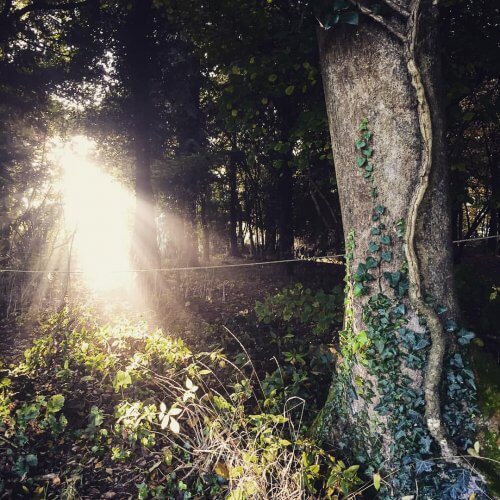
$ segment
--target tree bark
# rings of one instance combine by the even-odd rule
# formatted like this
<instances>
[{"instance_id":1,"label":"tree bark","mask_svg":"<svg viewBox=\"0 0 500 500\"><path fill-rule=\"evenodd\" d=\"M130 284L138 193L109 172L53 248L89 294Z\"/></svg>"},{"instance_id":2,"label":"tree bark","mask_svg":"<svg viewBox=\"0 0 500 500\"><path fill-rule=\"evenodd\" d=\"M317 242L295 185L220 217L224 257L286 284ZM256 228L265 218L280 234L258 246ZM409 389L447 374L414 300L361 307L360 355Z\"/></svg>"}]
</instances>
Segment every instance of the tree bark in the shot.
<instances>
[{"instance_id":1,"label":"tree bark","mask_svg":"<svg viewBox=\"0 0 500 500\"><path fill-rule=\"evenodd\" d=\"M500 154L493 154L490 160L491 191L490 200L490 218L488 235L493 236L498 235L500 230L500 169L499 164L500 158ZM492 237L488 242L489 249L497 254L500 247L500 240Z\"/></svg>"},{"instance_id":2,"label":"tree bark","mask_svg":"<svg viewBox=\"0 0 500 500\"><path fill-rule=\"evenodd\" d=\"M140 2L135 2L128 16L124 37L126 56L127 73L130 96L132 127L132 136L135 160L135 184L136 206L132 245L132 258L136 267L140 269L151 269L159 267L160 260L158 247L154 196L151 181L151 124L153 103L151 97L151 82L153 70L153 64L154 44L151 38L153 31L153 18L151 0L145 0ZM140 275L150 282L152 276Z\"/></svg>"},{"instance_id":3,"label":"tree bark","mask_svg":"<svg viewBox=\"0 0 500 500\"><path fill-rule=\"evenodd\" d=\"M463 369L463 359L456 346L457 329L452 322L457 314L452 278L451 228L442 111L439 102L439 83L436 8L430 0L407 2L408 15L378 20L370 14L361 18L359 27L339 24L327 32L319 31L320 55L346 244L347 262L346 288L347 300L344 330L340 335L338 370L326 405L317 422L317 431L335 446L342 448L365 467L368 475L378 471L391 474L380 494L389 498L419 493L424 498L443 498L445 489L456 482L457 469L463 472L463 491L472 492L478 479L456 456L470 445L471 418L474 408L470 373L461 394L456 393L447 382ZM442 460L422 469L421 464L438 455Z\"/></svg>"},{"instance_id":4,"label":"tree bark","mask_svg":"<svg viewBox=\"0 0 500 500\"><path fill-rule=\"evenodd\" d=\"M230 197L229 216L230 214L229 227L230 255L237 258L240 254L238 246L237 229L238 219L237 221L238 205L237 178L237 163L236 152L229 152L228 178L230 191Z\"/></svg>"},{"instance_id":5,"label":"tree bark","mask_svg":"<svg viewBox=\"0 0 500 500\"><path fill-rule=\"evenodd\" d=\"M279 255L281 259L290 259L293 255L294 240L293 225L293 174L292 169L289 163L289 158L285 158L283 166L279 174L278 185L279 209L278 225L279 231Z\"/></svg>"}]
</instances>

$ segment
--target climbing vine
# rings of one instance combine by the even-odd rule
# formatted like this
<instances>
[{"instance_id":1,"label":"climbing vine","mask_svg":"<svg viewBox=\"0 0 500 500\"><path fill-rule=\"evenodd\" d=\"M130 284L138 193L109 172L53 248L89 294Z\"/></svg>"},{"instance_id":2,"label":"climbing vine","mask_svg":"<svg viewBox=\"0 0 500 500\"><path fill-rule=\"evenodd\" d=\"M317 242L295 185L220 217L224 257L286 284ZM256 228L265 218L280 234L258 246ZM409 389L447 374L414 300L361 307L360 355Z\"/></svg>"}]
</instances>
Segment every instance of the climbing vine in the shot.
<instances>
[{"instance_id":1,"label":"climbing vine","mask_svg":"<svg viewBox=\"0 0 500 500\"><path fill-rule=\"evenodd\" d=\"M330 394L327 412L333 412L336 425L341 427L336 444L350 451L353 459L364 465L366 475L373 475L375 487L382 498L413 494L416 481L423 498L442 498L443 490L453 499L467 491L481 492L470 471L462 466L434 460L441 455L440 445L431 433L426 420L426 395L423 384L432 342L427 320L413 309L409 296L410 280L404 249L406 231L405 222L401 219L390 221L390 211L379 202L373 163L373 136L366 118L359 125L359 135L354 144L357 153L355 163L370 187L372 206L370 237L364 257L354 268L355 233L351 231L346 240L346 307L344 329L340 334L339 370ZM466 366L463 355L456 349L446 360L446 385L443 418L448 433L463 450L470 446L474 431L473 416L475 412L473 372ZM446 311L426 296L425 303L442 322L447 333L456 336L456 342L461 349L473 339L473 334L444 319ZM362 329L356 324L355 306L361 308ZM390 475L390 481L380 482L383 473ZM389 455L392 463L383 460Z\"/></svg>"}]
</instances>

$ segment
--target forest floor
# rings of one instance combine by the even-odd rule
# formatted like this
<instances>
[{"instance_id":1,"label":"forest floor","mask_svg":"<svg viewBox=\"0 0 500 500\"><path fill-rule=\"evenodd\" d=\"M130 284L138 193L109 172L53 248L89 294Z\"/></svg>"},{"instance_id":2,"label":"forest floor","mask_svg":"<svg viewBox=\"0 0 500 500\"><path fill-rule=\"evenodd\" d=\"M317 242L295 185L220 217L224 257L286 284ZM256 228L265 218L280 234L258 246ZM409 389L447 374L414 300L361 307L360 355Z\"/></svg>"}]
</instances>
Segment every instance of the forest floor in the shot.
<instances>
[{"instance_id":1,"label":"forest floor","mask_svg":"<svg viewBox=\"0 0 500 500\"><path fill-rule=\"evenodd\" d=\"M191 422L205 419L212 429L225 420L229 412L261 413L258 427L246 417L239 422L239 432L253 437L243 443L246 450L267 428L288 444L291 430L277 432L275 418L283 412L285 398L298 397L308 401L300 422L309 423L323 403L329 383L331 337L341 326L343 265L304 262L299 264L180 272L167 278L156 298L159 307L144 312L122 302L99 302L79 313L62 313L56 320L45 317L43 321L4 321L0 329L0 393L0 428L7 439L0 446L0 498L213 498L225 495L229 483L237 483L240 493L250 487L239 478L229 477L227 467L234 458L219 442L202 445L216 448L211 459L200 464L200 457L188 450L201 447L199 429ZM482 410L485 416L480 437L486 455L499 461L500 412L499 359L500 294L494 292L500 281L500 260L487 255L467 253L456 270L457 287L466 326L476 331L479 339L473 347ZM325 496L327 492L318 476L328 477L336 492L356 491L361 481L341 462L317 449L314 456L320 456L307 492ZM192 385L207 395L217 392L228 395L214 413L197 415L183 399L193 397ZM165 402L174 410L168 421L171 436L154 432L155 409ZM286 443L260 452L278 465L288 451ZM316 316L303 316L302 311L306 307L317 308ZM269 463L252 464L252 469L269 468ZM247 469L245 460L231 467ZM171 426L178 419L181 423L181 432ZM498 468L493 467L485 472L498 474ZM1 421L8 414L7 427ZM236 436L224 436L228 442ZM194 479L188 471L196 470ZM249 395L257 389L259 396Z\"/></svg>"}]
</instances>

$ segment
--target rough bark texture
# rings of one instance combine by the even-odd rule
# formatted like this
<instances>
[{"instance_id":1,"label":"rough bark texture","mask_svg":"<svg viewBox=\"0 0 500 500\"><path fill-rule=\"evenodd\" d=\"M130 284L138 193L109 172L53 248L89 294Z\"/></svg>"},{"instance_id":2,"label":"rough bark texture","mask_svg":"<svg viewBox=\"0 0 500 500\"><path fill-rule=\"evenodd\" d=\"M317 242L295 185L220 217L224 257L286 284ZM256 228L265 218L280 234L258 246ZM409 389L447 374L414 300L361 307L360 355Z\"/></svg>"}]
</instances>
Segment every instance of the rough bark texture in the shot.
<instances>
[{"instance_id":1,"label":"rough bark texture","mask_svg":"<svg viewBox=\"0 0 500 500\"><path fill-rule=\"evenodd\" d=\"M359 27L340 25L327 32L319 31L319 39L324 85L345 236L350 257L348 277L371 255L379 259L377 269L371 271L375 278L362 295L354 293L353 279L349 278L345 341L339 362L339 380L345 376L342 388L334 384L329 401L320 419L324 434L335 446L344 447L357 460L365 463L367 470L400 471L391 476L385 495L414 494L416 480L404 457L417 456L422 460L438 455L456 466L456 445L445 428L442 392L447 392L445 366L454 350L454 343L443 325L457 314L452 281L452 260L447 168L445 155L444 128L439 99L435 5L427 1L406 3L403 22L363 17ZM359 124L365 117L373 134L372 145L373 184L379 194L371 197L371 186L356 163L355 141L360 139ZM383 207L384 232L391 238L391 258L385 262L378 252L369 252L370 243L380 243L372 232L375 206ZM409 292L397 298L384 278L385 273L399 273L409 278ZM385 338L376 338L380 310L369 304L386 299L388 316L395 328L384 332ZM426 498L441 497L444 491L422 475L419 479ZM424 346L417 355L426 357L421 365L411 361L413 347L403 343L408 336ZM390 356L392 373L380 373L376 364L385 362L385 356ZM356 340L365 330L368 334L368 347L356 347ZM399 239L397 229L405 225L404 234ZM468 475L464 488L475 482ZM395 306L401 306L404 313L398 316ZM386 26L404 26L399 32Z\"/></svg>"}]
</instances>

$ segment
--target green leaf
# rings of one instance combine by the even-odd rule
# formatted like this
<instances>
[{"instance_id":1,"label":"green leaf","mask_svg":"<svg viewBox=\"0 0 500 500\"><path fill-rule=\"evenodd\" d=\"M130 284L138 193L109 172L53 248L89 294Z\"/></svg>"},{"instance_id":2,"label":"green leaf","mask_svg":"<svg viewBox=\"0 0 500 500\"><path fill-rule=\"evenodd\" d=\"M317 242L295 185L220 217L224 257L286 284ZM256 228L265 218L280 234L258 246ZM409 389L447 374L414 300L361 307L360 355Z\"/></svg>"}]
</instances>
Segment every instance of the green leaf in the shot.
<instances>
[{"instance_id":1,"label":"green leaf","mask_svg":"<svg viewBox=\"0 0 500 500\"><path fill-rule=\"evenodd\" d=\"M375 211L379 214L381 215L385 213L386 207L385 207L381 205L377 205L375 208Z\"/></svg>"},{"instance_id":2,"label":"green leaf","mask_svg":"<svg viewBox=\"0 0 500 500\"><path fill-rule=\"evenodd\" d=\"M49 399L49 400L46 408L48 413L56 413L60 411L64 405L65 399L64 395L58 394L53 396Z\"/></svg>"},{"instance_id":3,"label":"green leaf","mask_svg":"<svg viewBox=\"0 0 500 500\"><path fill-rule=\"evenodd\" d=\"M378 251L380 249L379 245L375 242L370 242L369 245L368 249L370 253L374 253Z\"/></svg>"},{"instance_id":4,"label":"green leaf","mask_svg":"<svg viewBox=\"0 0 500 500\"><path fill-rule=\"evenodd\" d=\"M376 473L374 474L373 475L373 480L374 488L378 491L379 491L381 484L381 478L380 474Z\"/></svg>"},{"instance_id":5,"label":"green leaf","mask_svg":"<svg viewBox=\"0 0 500 500\"><path fill-rule=\"evenodd\" d=\"M118 392L120 388L125 388L132 384L132 380L130 374L127 372L123 371L119 370L121 371L118 371L115 377L113 382L113 386L115 390L115 392Z\"/></svg>"},{"instance_id":6,"label":"green leaf","mask_svg":"<svg viewBox=\"0 0 500 500\"><path fill-rule=\"evenodd\" d=\"M334 10L341 10L345 9L349 7L349 2L346 0L334 0L333 7Z\"/></svg>"},{"instance_id":7,"label":"green leaf","mask_svg":"<svg viewBox=\"0 0 500 500\"><path fill-rule=\"evenodd\" d=\"M277 76L276 74L270 74L268 78L269 82L271 82L272 83L276 81L278 77Z\"/></svg>"},{"instance_id":8,"label":"green leaf","mask_svg":"<svg viewBox=\"0 0 500 500\"><path fill-rule=\"evenodd\" d=\"M341 14L340 17L340 22L342 23L354 25L358 25L359 23L359 16L358 12L353 11L351 12L346 12Z\"/></svg>"},{"instance_id":9,"label":"green leaf","mask_svg":"<svg viewBox=\"0 0 500 500\"><path fill-rule=\"evenodd\" d=\"M362 157L358 157L356 160L356 163L358 167L362 167L366 162L367 161L366 158Z\"/></svg>"},{"instance_id":10,"label":"green leaf","mask_svg":"<svg viewBox=\"0 0 500 500\"><path fill-rule=\"evenodd\" d=\"M393 255L391 251L382 251L381 254L381 259L386 262L391 262L392 260Z\"/></svg>"},{"instance_id":11,"label":"green leaf","mask_svg":"<svg viewBox=\"0 0 500 500\"><path fill-rule=\"evenodd\" d=\"M291 95L294 91L295 87L294 85L292 85L288 86L285 90L285 94L287 95Z\"/></svg>"}]
</instances>

